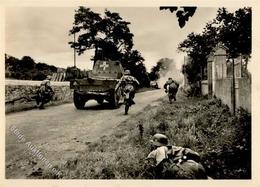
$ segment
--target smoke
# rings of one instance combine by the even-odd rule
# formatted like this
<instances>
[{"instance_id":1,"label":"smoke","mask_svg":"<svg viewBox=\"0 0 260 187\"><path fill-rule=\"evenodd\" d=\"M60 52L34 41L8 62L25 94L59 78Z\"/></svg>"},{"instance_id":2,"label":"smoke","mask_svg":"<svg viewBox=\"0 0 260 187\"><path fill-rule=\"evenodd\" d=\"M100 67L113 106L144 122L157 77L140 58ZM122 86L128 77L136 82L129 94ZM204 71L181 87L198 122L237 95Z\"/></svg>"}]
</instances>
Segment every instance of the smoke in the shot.
<instances>
[{"instance_id":1,"label":"smoke","mask_svg":"<svg viewBox=\"0 0 260 187\"><path fill-rule=\"evenodd\" d=\"M164 58L159 60L160 61L163 63L163 67L160 70L159 75L160 73L160 79L159 77L158 83L159 87L163 87L163 86L170 76L173 80L174 80L178 82L180 84L182 84L183 80L183 76L181 72L181 65L179 69L177 68L177 64L175 60L173 59L168 58Z\"/></svg>"}]
</instances>

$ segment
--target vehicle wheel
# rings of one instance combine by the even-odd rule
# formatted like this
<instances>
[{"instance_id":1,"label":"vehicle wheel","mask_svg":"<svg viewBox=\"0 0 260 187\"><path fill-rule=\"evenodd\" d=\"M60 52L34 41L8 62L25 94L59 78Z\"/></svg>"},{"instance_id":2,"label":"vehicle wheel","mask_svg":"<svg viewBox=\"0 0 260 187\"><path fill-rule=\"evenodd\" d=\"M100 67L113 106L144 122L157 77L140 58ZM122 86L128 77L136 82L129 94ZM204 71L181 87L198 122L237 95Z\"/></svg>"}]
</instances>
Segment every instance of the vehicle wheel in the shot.
<instances>
[{"instance_id":1,"label":"vehicle wheel","mask_svg":"<svg viewBox=\"0 0 260 187\"><path fill-rule=\"evenodd\" d=\"M73 96L74 102L74 104L77 109L83 109L85 105L86 100L82 98L82 96L75 92L74 93L74 98Z\"/></svg>"},{"instance_id":2,"label":"vehicle wheel","mask_svg":"<svg viewBox=\"0 0 260 187\"><path fill-rule=\"evenodd\" d=\"M118 93L118 91L115 91L113 94L112 98L111 99L111 104L113 108L119 108L119 101L120 97Z\"/></svg>"},{"instance_id":3,"label":"vehicle wheel","mask_svg":"<svg viewBox=\"0 0 260 187\"><path fill-rule=\"evenodd\" d=\"M97 99L98 104L102 105L104 103L104 99Z\"/></svg>"}]
</instances>

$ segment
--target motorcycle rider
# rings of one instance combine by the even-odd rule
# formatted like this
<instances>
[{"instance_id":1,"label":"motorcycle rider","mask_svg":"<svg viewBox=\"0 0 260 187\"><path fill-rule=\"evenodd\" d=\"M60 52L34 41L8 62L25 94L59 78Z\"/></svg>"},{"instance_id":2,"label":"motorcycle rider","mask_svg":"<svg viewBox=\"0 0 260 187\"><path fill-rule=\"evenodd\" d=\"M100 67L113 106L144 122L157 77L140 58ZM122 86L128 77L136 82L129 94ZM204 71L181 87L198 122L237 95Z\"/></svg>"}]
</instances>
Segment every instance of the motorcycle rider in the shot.
<instances>
[{"instance_id":1,"label":"motorcycle rider","mask_svg":"<svg viewBox=\"0 0 260 187\"><path fill-rule=\"evenodd\" d=\"M159 179L208 179L204 167L200 163L200 155L196 152L188 148L184 148L182 147L169 145L167 136L163 134L158 133L155 134L150 142L152 146L152 150L149 154L146 159L146 164L149 169L148 171L154 175L153 177Z\"/></svg>"},{"instance_id":2,"label":"motorcycle rider","mask_svg":"<svg viewBox=\"0 0 260 187\"><path fill-rule=\"evenodd\" d=\"M129 91L130 93L129 92L129 96L131 99L131 105L136 103L133 101L135 100L133 100L135 96L135 92L136 86L140 85L139 81L135 78L136 77L131 76L131 74L130 70L125 70L124 74L121 79L121 84L123 88L124 93L125 91Z\"/></svg>"},{"instance_id":3,"label":"motorcycle rider","mask_svg":"<svg viewBox=\"0 0 260 187\"><path fill-rule=\"evenodd\" d=\"M36 101L38 106L40 103L39 109L44 109L44 104L48 103L51 99L54 93L53 89L51 87L50 81L52 77L48 75L46 79L42 81L40 87L37 92L37 96Z\"/></svg>"},{"instance_id":4,"label":"motorcycle rider","mask_svg":"<svg viewBox=\"0 0 260 187\"><path fill-rule=\"evenodd\" d=\"M170 103L172 103L172 100L173 98L175 102L176 100L176 94L178 90L179 84L174 80L170 77L169 79L168 77L168 79L164 85L165 92L168 93L169 97Z\"/></svg>"}]
</instances>

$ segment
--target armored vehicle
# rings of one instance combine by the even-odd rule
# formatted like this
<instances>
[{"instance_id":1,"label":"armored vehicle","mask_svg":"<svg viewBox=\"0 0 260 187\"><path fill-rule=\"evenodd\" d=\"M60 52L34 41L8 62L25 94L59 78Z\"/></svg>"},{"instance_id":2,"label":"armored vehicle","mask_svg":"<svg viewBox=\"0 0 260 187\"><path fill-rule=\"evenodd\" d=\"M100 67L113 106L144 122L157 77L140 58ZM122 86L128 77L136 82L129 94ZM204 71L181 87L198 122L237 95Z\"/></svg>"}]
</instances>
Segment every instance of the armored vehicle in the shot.
<instances>
[{"instance_id":1,"label":"armored vehicle","mask_svg":"<svg viewBox=\"0 0 260 187\"><path fill-rule=\"evenodd\" d=\"M92 99L96 100L101 105L105 100L109 102L114 108L119 108L119 101L123 100L123 93L122 88L120 84L120 80L123 75L123 67L119 61L101 60L94 62L93 70L87 72L86 77L79 79L74 79L70 81L70 88L74 90L73 100L74 98L74 104L77 109L83 109L87 101Z\"/></svg>"}]
</instances>

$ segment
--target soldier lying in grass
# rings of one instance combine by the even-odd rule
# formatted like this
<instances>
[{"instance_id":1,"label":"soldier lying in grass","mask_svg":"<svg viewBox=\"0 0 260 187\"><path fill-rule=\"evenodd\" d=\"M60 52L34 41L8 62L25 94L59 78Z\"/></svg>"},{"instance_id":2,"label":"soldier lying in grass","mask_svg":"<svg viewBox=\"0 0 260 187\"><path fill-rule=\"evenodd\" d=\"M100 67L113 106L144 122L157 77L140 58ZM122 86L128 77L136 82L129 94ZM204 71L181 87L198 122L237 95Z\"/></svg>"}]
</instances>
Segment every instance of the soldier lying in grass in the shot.
<instances>
[{"instance_id":1,"label":"soldier lying in grass","mask_svg":"<svg viewBox=\"0 0 260 187\"><path fill-rule=\"evenodd\" d=\"M146 165L149 169L146 171L150 174L147 174L157 179L208 179L204 168L200 163L200 157L198 153L190 149L176 146L172 146L168 144L168 139L165 135L161 134L155 134L151 141L153 149L149 154L146 159Z\"/></svg>"}]
</instances>

